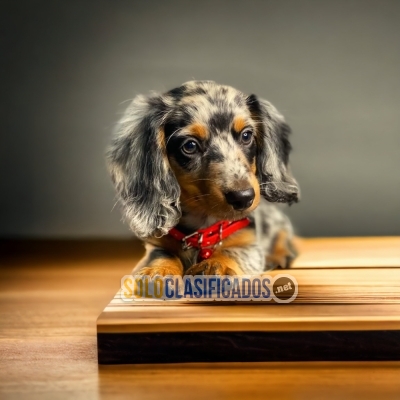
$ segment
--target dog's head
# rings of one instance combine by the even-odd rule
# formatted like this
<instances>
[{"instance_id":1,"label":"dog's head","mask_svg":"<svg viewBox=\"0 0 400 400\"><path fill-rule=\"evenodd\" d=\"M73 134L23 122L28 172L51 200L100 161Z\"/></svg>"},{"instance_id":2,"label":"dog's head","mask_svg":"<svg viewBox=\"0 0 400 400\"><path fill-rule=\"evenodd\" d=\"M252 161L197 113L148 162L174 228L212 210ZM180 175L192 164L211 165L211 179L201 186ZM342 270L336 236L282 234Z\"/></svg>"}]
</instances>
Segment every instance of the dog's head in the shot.
<instances>
[{"instance_id":1,"label":"dog's head","mask_svg":"<svg viewBox=\"0 0 400 400\"><path fill-rule=\"evenodd\" d=\"M208 81L191 81L162 95L140 96L136 97L126 111L115 132L112 144L107 155L112 177L130 227L140 237L165 235L178 222L183 210L230 220L242 218L258 206L261 195L271 202L291 203L298 200L298 186L289 169L288 158L291 147L288 138L290 130L283 117L272 104L253 95L248 96L233 88Z\"/></svg>"}]
</instances>

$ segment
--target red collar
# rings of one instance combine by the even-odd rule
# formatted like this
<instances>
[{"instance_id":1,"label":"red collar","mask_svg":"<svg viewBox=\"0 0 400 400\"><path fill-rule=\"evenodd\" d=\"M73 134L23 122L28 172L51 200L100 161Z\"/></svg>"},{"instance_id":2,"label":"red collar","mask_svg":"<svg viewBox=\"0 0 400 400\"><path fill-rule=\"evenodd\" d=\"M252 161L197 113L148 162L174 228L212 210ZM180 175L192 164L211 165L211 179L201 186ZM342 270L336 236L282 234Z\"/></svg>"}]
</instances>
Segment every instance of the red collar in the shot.
<instances>
[{"instance_id":1,"label":"red collar","mask_svg":"<svg viewBox=\"0 0 400 400\"><path fill-rule=\"evenodd\" d=\"M187 235L184 234L174 227L169 231L169 235L182 242L182 248L185 250L193 247L199 249L198 261L207 259L212 255L215 248L218 244L221 244L222 240L241 229L249 225L250 221L247 217L241 220L230 222L232 221L220 221L206 228L198 230L191 234Z\"/></svg>"}]
</instances>

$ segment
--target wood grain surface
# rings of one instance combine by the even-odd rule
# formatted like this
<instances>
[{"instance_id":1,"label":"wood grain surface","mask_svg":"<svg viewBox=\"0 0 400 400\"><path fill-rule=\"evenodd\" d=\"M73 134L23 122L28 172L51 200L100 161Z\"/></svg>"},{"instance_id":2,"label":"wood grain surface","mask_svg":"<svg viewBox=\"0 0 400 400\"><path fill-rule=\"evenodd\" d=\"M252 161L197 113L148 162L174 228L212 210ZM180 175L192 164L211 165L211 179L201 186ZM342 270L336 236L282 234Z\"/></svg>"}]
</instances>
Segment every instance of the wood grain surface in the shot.
<instances>
[{"instance_id":1,"label":"wood grain surface","mask_svg":"<svg viewBox=\"0 0 400 400\"><path fill-rule=\"evenodd\" d=\"M200 399L209 398L262 399L269 398L280 399L373 399L377 398L398 399L400 395L400 362L324 362L187 364L159 365L98 366L96 348L96 319L119 287L121 276L129 273L142 253L142 246L134 241L39 242L9 241L1 243L0 296L0 399L96 399L100 398L121 399L125 398L146 399ZM341 248L343 239L324 240L334 247L338 240L337 250ZM309 240L306 245L317 246L319 241Z\"/></svg>"},{"instance_id":2,"label":"wood grain surface","mask_svg":"<svg viewBox=\"0 0 400 400\"><path fill-rule=\"evenodd\" d=\"M300 251L299 256L295 261L292 268L346 268L351 267L353 268L400 267L400 237L351 237L349 238L320 238L308 239L296 238L296 244Z\"/></svg>"}]
</instances>

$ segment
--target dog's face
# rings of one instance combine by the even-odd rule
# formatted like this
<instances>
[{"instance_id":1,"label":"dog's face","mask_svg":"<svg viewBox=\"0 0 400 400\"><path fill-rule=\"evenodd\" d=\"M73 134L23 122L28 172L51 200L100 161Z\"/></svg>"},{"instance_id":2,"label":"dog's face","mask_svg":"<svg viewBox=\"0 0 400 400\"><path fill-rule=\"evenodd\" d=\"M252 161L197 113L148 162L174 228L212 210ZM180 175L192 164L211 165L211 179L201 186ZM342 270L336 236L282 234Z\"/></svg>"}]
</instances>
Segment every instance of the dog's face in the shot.
<instances>
[{"instance_id":1,"label":"dog's face","mask_svg":"<svg viewBox=\"0 0 400 400\"><path fill-rule=\"evenodd\" d=\"M178 222L181 210L231 220L241 218L256 208L262 195L269 201L290 203L298 200L298 185L289 172L288 159L290 148L288 137L290 131L283 118L271 104L252 95L248 96L228 86L222 86L210 81L192 81L162 95L136 98L126 112L118 127L108 156L113 178L132 229L140 237L164 234Z\"/></svg>"},{"instance_id":2,"label":"dog's face","mask_svg":"<svg viewBox=\"0 0 400 400\"><path fill-rule=\"evenodd\" d=\"M181 189L180 201L182 208L186 211L228 220L241 218L256 208L260 200L260 186L256 176L257 134L256 124L246 103L246 97L233 88L215 85L204 86L193 83L172 92L175 97L175 109L169 116L163 128L165 138L167 157Z\"/></svg>"}]
</instances>

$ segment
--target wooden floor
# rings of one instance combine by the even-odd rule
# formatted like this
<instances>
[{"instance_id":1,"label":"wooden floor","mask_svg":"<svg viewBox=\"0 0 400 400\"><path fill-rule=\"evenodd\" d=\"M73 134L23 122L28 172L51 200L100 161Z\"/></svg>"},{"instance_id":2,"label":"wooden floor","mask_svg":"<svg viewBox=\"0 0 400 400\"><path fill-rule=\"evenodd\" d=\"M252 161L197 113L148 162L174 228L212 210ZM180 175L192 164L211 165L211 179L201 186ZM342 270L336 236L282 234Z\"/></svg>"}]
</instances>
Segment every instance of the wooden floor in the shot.
<instances>
[{"instance_id":1,"label":"wooden floor","mask_svg":"<svg viewBox=\"0 0 400 400\"><path fill-rule=\"evenodd\" d=\"M61 398L88 399L106 398L165 399L202 399L207 398L272 399L400 399L400 362L358 363L261 363L107 366L98 367L96 348L96 319L119 287L121 277L130 272L142 251L140 244L133 242L64 242L60 243L42 242L7 242L2 244L2 254L0 274L0 399L57 399Z\"/></svg>"}]
</instances>

